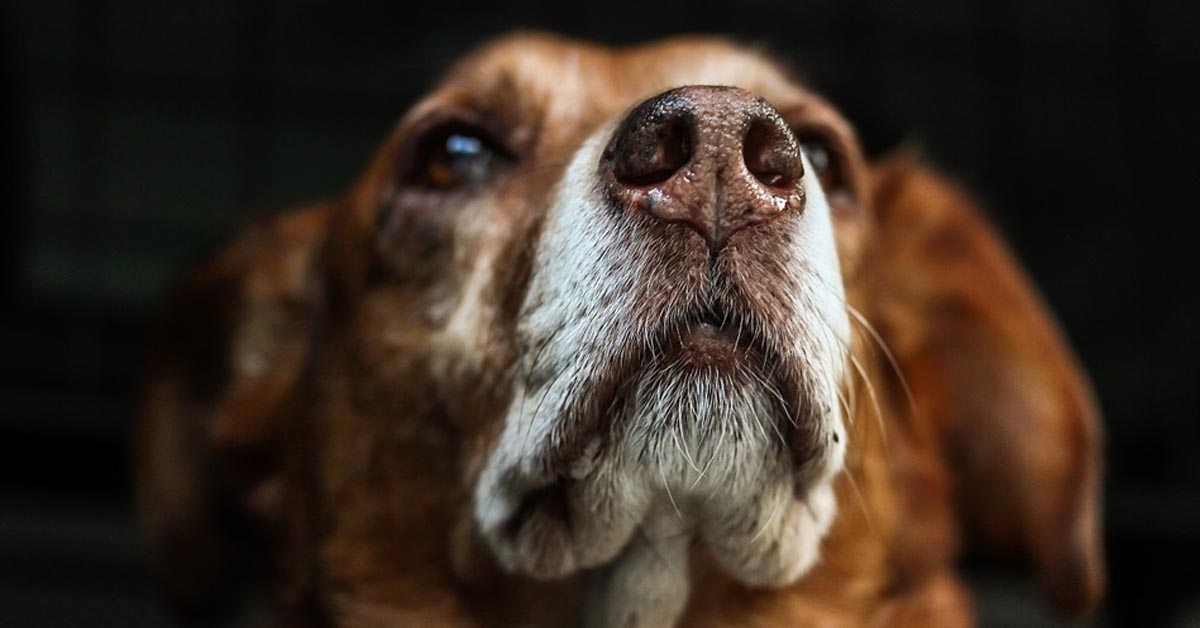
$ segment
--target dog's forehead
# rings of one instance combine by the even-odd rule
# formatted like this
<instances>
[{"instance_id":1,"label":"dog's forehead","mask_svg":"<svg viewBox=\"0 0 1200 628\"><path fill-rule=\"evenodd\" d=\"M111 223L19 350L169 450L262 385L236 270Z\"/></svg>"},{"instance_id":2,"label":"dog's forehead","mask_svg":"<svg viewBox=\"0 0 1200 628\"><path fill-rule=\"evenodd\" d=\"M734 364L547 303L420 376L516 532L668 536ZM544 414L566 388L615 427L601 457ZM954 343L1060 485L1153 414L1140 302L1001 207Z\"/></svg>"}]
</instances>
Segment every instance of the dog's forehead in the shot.
<instances>
[{"instance_id":1,"label":"dog's forehead","mask_svg":"<svg viewBox=\"0 0 1200 628\"><path fill-rule=\"evenodd\" d=\"M801 84L764 55L722 39L697 37L678 38L641 46L614 48L547 35L525 34L499 39L467 56L452 70L436 94L496 110L540 117L543 126L562 128L604 120L649 97L675 87L687 85L730 85L756 92L782 109L819 104Z\"/></svg>"}]
</instances>

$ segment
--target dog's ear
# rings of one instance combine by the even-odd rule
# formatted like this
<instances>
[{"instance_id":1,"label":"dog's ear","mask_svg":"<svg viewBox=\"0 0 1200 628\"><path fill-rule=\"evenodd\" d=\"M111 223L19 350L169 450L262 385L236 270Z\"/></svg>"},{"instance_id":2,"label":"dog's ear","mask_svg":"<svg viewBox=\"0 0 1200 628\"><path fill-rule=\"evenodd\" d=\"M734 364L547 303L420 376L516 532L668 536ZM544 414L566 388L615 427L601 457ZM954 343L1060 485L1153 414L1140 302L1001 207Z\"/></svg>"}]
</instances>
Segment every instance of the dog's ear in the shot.
<instances>
[{"instance_id":1,"label":"dog's ear","mask_svg":"<svg viewBox=\"0 0 1200 628\"><path fill-rule=\"evenodd\" d=\"M270 567L270 548L280 513L282 486L280 438L292 414L297 382L306 364L314 316L321 293L316 266L329 210L314 208L255 225L223 252L191 271L171 293L150 346L149 368L136 434L139 502L154 568L177 612L192 617L215 616L232 606L251 574Z\"/></svg>"},{"instance_id":2,"label":"dog's ear","mask_svg":"<svg viewBox=\"0 0 1200 628\"><path fill-rule=\"evenodd\" d=\"M1091 612L1102 594L1105 580L1100 528L1100 417L1088 382L1050 313L1010 253L961 192L908 157L877 164L872 173L872 198L879 236L872 254L877 255L879 327L911 389L916 414L937 440L954 477L957 509L971 540L994 554L1016 557L1032 565L1049 596L1062 611L1079 616Z\"/></svg>"}]
</instances>

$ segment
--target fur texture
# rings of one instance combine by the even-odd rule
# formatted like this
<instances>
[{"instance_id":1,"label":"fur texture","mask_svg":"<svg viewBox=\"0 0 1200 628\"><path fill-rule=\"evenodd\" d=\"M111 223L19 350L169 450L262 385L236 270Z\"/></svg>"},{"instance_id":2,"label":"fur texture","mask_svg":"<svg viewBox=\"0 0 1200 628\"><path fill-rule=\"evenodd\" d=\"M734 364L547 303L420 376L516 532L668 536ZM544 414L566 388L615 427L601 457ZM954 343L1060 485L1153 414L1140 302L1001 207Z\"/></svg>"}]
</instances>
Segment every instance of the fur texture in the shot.
<instances>
[{"instance_id":1,"label":"fur texture","mask_svg":"<svg viewBox=\"0 0 1200 628\"><path fill-rule=\"evenodd\" d=\"M208 616L258 581L280 626L720 626L963 626L971 624L970 598L953 569L963 537L1032 567L1052 599L1069 614L1087 614L1104 589L1099 536L1099 422L1086 380L1029 282L962 193L909 158L866 164L849 125L829 104L762 55L718 40L688 38L619 50L529 33L498 40L469 56L403 118L357 183L333 201L263 223L182 282L164 313L139 427L139 489L148 535L177 608ZM781 191L774 212L715 242L687 225L614 199L606 147L638 103L687 85L735 87L722 110L694 109L740 151L751 132L735 125L750 94L758 114L788 125L779 150L804 144L803 176ZM493 148L453 186L437 153L454 132ZM740 152L733 161L678 171L674 190L749 172ZM714 183L715 212L739 211L746 200Z\"/></svg>"}]
</instances>

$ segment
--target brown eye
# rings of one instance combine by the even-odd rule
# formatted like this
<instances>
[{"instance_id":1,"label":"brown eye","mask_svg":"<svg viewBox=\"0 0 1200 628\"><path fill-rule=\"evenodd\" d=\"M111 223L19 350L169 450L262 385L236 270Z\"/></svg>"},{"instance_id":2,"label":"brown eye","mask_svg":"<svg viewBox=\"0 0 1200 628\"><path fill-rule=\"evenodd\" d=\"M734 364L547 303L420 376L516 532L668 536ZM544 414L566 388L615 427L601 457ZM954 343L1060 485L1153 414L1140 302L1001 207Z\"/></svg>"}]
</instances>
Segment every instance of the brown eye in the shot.
<instances>
[{"instance_id":1,"label":"brown eye","mask_svg":"<svg viewBox=\"0 0 1200 628\"><path fill-rule=\"evenodd\" d=\"M441 129L429 135L422 145L412 182L421 187L434 190L448 190L484 184L493 179L497 169L511 161L509 154L500 149L483 134L465 126L456 126Z\"/></svg>"}]
</instances>

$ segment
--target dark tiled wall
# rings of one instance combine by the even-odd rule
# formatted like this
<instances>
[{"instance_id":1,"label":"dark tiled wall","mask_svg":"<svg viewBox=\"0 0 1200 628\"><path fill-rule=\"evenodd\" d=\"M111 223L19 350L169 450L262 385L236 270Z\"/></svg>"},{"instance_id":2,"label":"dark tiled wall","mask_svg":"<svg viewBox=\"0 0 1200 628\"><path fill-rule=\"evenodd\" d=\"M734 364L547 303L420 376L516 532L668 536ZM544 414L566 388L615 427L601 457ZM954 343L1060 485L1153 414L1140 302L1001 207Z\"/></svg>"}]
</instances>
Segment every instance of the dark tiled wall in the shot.
<instances>
[{"instance_id":1,"label":"dark tiled wall","mask_svg":"<svg viewBox=\"0 0 1200 628\"><path fill-rule=\"evenodd\" d=\"M455 56L487 36L517 27L548 28L612 42L631 42L688 30L725 33L765 46L796 67L847 110L874 153L911 143L976 191L1056 308L1094 376L1109 419L1110 505L1114 563L1135 570L1155 546L1196 548L1200 517L1200 425L1197 421L1194 231L1197 126L1194 90L1198 4L1160 0L968 2L609 2L585 4L522 0L501 4L290 2L254 0L191 2L29 0L4 5L2 60L6 141L0 271L10 301L0 313L0 345L9 358L0 363L0 497L120 514L127 496L124 440L145 322L170 276L257 213L339 192L358 171L389 126ZM1190 591L1177 580L1164 588L1117 574L1116 615L1137 607L1141 589L1177 598Z\"/></svg>"}]
</instances>

